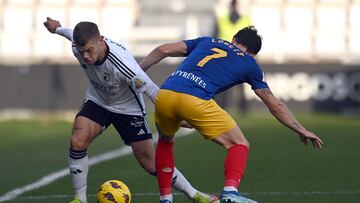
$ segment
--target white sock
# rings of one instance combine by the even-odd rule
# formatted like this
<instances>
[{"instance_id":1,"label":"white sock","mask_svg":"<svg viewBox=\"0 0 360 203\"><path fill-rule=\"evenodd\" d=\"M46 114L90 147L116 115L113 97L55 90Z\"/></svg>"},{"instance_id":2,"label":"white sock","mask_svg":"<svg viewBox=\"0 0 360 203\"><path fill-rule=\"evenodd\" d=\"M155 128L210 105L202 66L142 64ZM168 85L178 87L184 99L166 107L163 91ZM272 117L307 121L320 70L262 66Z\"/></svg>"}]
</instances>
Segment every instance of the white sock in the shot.
<instances>
[{"instance_id":1,"label":"white sock","mask_svg":"<svg viewBox=\"0 0 360 203\"><path fill-rule=\"evenodd\" d=\"M89 166L88 156L86 154L86 156L80 159L76 159L69 157L69 167L72 178L73 187L75 191L75 195L84 203L87 203L86 191L87 189L87 177Z\"/></svg>"},{"instance_id":2,"label":"white sock","mask_svg":"<svg viewBox=\"0 0 360 203\"><path fill-rule=\"evenodd\" d=\"M166 199L171 201L172 202L173 201L173 197L172 194L168 194L170 195L166 195L160 196L160 200L166 200Z\"/></svg>"},{"instance_id":3,"label":"white sock","mask_svg":"<svg viewBox=\"0 0 360 203\"><path fill-rule=\"evenodd\" d=\"M195 195L197 191L189 182L183 175L176 167L174 167L174 171L172 179L172 185L173 185L175 189L179 190L185 193L188 197L193 198Z\"/></svg>"},{"instance_id":4,"label":"white sock","mask_svg":"<svg viewBox=\"0 0 360 203\"><path fill-rule=\"evenodd\" d=\"M232 186L226 186L222 189L225 191L234 191L238 192L238 189Z\"/></svg>"}]
</instances>

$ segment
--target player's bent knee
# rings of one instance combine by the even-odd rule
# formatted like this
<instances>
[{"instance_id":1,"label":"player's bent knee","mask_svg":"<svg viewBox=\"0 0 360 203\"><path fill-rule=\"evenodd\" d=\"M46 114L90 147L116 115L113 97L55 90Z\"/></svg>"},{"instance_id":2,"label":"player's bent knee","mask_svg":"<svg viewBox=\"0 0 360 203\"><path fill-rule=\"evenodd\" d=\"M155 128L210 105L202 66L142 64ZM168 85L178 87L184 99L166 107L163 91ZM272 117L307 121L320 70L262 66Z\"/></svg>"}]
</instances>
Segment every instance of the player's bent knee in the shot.
<instances>
[{"instance_id":1,"label":"player's bent knee","mask_svg":"<svg viewBox=\"0 0 360 203\"><path fill-rule=\"evenodd\" d=\"M87 148L89 144L89 139L80 138L80 136L72 136L71 139L71 148L75 150L82 150Z\"/></svg>"},{"instance_id":2,"label":"player's bent knee","mask_svg":"<svg viewBox=\"0 0 360 203\"><path fill-rule=\"evenodd\" d=\"M250 144L246 138L245 140L239 141L241 142L236 144L238 144L247 146L249 149L250 145Z\"/></svg>"},{"instance_id":3,"label":"player's bent knee","mask_svg":"<svg viewBox=\"0 0 360 203\"><path fill-rule=\"evenodd\" d=\"M224 144L224 146L227 150L228 149L234 146L239 145L243 145L247 147L248 149L250 146L250 145L248 141L242 141L238 142L232 142Z\"/></svg>"},{"instance_id":4,"label":"player's bent knee","mask_svg":"<svg viewBox=\"0 0 360 203\"><path fill-rule=\"evenodd\" d=\"M235 145L244 145L248 147L250 146L250 145L247 139L243 136L235 136L227 134L224 134L222 135L214 138L211 140L221 145L225 148L228 149Z\"/></svg>"}]
</instances>

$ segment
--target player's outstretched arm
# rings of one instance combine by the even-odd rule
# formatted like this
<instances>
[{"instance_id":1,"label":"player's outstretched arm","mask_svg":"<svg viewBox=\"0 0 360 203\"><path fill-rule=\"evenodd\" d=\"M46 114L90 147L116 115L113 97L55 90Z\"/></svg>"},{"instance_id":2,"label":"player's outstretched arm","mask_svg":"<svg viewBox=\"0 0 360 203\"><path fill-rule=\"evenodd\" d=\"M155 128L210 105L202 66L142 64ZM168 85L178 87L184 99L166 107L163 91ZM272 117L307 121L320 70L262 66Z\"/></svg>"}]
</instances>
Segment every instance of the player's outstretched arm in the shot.
<instances>
[{"instance_id":1,"label":"player's outstretched arm","mask_svg":"<svg viewBox=\"0 0 360 203\"><path fill-rule=\"evenodd\" d=\"M324 142L313 133L309 131L308 131L300 124L289 110L285 104L279 100L274 96L269 88L265 88L263 89L259 89L255 90L256 95L260 97L261 99L266 105L271 113L283 124L299 134L300 140L305 144L307 144L307 141L310 140L315 148L321 148Z\"/></svg>"},{"instance_id":2,"label":"player's outstretched arm","mask_svg":"<svg viewBox=\"0 0 360 203\"><path fill-rule=\"evenodd\" d=\"M56 29L60 27L62 27L59 21L52 19L49 17L47 17L47 20L43 23L45 27L46 27L49 32L54 34L56 33Z\"/></svg>"},{"instance_id":3,"label":"player's outstretched arm","mask_svg":"<svg viewBox=\"0 0 360 203\"><path fill-rule=\"evenodd\" d=\"M172 43L167 43L159 46L157 47L148 54L139 64L141 68L145 71L146 71L153 65L159 62L163 59L170 56L173 57L185 56L187 49L186 44L182 41L178 42Z\"/></svg>"},{"instance_id":4,"label":"player's outstretched arm","mask_svg":"<svg viewBox=\"0 0 360 203\"><path fill-rule=\"evenodd\" d=\"M66 38L71 41L72 41L72 29L64 28L63 29L59 21L52 19L49 17L47 17L47 20L43 23L44 25L50 33L57 34L58 34Z\"/></svg>"}]
</instances>

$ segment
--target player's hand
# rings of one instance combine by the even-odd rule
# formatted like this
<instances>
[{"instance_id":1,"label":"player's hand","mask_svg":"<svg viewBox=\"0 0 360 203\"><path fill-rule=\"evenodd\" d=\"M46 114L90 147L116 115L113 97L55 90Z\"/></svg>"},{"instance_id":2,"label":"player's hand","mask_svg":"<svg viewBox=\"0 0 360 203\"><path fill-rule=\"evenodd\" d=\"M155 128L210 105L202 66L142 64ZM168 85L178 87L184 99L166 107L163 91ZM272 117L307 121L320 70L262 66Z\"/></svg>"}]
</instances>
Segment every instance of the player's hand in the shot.
<instances>
[{"instance_id":1,"label":"player's hand","mask_svg":"<svg viewBox=\"0 0 360 203\"><path fill-rule=\"evenodd\" d=\"M180 123L180 127L192 129L193 128L189 123L185 121L181 121Z\"/></svg>"},{"instance_id":2,"label":"player's hand","mask_svg":"<svg viewBox=\"0 0 360 203\"><path fill-rule=\"evenodd\" d=\"M51 19L50 17L47 17L47 20L43 23L44 25L50 33L56 33L56 29L59 27L61 27L61 25L59 21Z\"/></svg>"},{"instance_id":3,"label":"player's hand","mask_svg":"<svg viewBox=\"0 0 360 203\"><path fill-rule=\"evenodd\" d=\"M308 144L308 140L310 140L312 143L314 147L319 149L322 148L323 144L324 144L322 140L313 133L308 131L304 132L306 133L299 134L300 140L306 145Z\"/></svg>"}]
</instances>

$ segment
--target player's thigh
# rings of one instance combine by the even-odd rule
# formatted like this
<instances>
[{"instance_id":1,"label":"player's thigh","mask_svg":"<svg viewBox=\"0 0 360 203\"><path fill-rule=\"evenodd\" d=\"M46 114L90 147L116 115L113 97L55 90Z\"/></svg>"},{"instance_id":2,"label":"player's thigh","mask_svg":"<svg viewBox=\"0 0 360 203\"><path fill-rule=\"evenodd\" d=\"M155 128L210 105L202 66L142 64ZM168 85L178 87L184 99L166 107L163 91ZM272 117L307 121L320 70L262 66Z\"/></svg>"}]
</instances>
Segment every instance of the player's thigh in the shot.
<instances>
[{"instance_id":1,"label":"player's thigh","mask_svg":"<svg viewBox=\"0 0 360 203\"><path fill-rule=\"evenodd\" d=\"M109 124L108 120L108 116L109 112L93 102L87 99L83 104L80 110L75 119L73 126L72 132L71 145L73 149L83 149L87 147Z\"/></svg>"},{"instance_id":2,"label":"player's thigh","mask_svg":"<svg viewBox=\"0 0 360 203\"><path fill-rule=\"evenodd\" d=\"M179 93L174 92L169 90L161 89L158 94L156 99L155 108L155 121L158 132L166 136L172 137L179 128L180 124L180 120L177 115L177 111L182 110L182 107L178 105L177 104L179 97Z\"/></svg>"},{"instance_id":3,"label":"player's thigh","mask_svg":"<svg viewBox=\"0 0 360 203\"><path fill-rule=\"evenodd\" d=\"M236 127L237 124L231 116L219 106L217 104L214 100L203 100L199 98L188 95L186 99L185 97L180 103L182 107L182 111L178 112L181 114L181 118L189 123L207 139L212 139Z\"/></svg>"},{"instance_id":4,"label":"player's thigh","mask_svg":"<svg viewBox=\"0 0 360 203\"><path fill-rule=\"evenodd\" d=\"M152 133L148 123L146 117L142 115L126 115L122 114L112 113L110 118L111 122L112 123L126 145L130 145L130 143L137 142L145 140L152 139Z\"/></svg>"},{"instance_id":5,"label":"player's thigh","mask_svg":"<svg viewBox=\"0 0 360 203\"><path fill-rule=\"evenodd\" d=\"M78 150L87 148L90 143L102 132L102 126L86 117L82 116L77 116L73 125L72 133L71 142L72 149Z\"/></svg>"}]
</instances>

